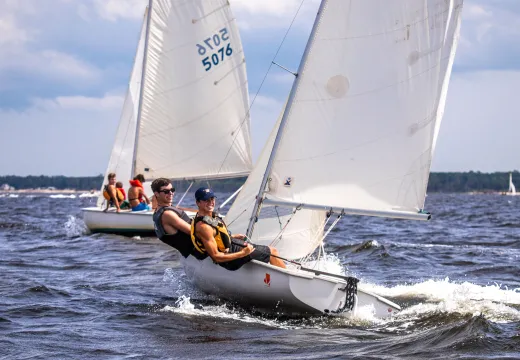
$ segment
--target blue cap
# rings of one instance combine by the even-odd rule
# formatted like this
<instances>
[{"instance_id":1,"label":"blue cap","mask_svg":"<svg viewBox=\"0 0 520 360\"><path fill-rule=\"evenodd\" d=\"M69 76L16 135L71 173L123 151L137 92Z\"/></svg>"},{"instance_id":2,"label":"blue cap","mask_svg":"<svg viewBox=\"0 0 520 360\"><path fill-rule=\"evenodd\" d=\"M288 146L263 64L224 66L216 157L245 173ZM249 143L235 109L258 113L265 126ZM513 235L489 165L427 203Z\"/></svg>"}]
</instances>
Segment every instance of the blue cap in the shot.
<instances>
[{"instance_id":1,"label":"blue cap","mask_svg":"<svg viewBox=\"0 0 520 360\"><path fill-rule=\"evenodd\" d=\"M195 192L195 197L196 201L202 201L200 200L206 201L210 199L211 198L216 198L215 194L214 193L211 189L202 187Z\"/></svg>"}]
</instances>

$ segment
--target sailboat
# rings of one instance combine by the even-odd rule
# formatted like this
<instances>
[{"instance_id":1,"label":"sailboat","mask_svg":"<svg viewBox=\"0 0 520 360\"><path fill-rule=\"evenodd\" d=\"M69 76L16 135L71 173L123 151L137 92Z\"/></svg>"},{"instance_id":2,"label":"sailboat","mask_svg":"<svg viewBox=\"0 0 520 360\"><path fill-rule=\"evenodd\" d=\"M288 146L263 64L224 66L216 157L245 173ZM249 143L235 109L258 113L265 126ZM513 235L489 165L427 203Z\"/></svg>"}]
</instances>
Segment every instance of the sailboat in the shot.
<instances>
[{"instance_id":1,"label":"sailboat","mask_svg":"<svg viewBox=\"0 0 520 360\"><path fill-rule=\"evenodd\" d=\"M151 196L150 181L159 177L165 177L173 180L222 179L249 175L252 167L250 138L249 97L244 54L237 26L227 0L150 0L144 18L125 101L106 174L113 172L117 174L117 179L125 184L137 174L143 174L147 180L143 187ZM152 211L133 212L128 210L117 213L114 208L105 213L102 208L103 198L102 193L97 202L97 206L83 209L83 219L89 229L93 232L134 233L154 233Z\"/></svg>"},{"instance_id":2,"label":"sailboat","mask_svg":"<svg viewBox=\"0 0 520 360\"><path fill-rule=\"evenodd\" d=\"M429 220L431 215L423 210L431 162L444 109L448 86L459 35L462 0L384 0L362 1L322 0L304 53L286 105L259 160L226 216L226 221L233 232L246 234L252 243L276 246L282 257L288 260L288 269L283 269L253 260L234 272L230 272L208 260L200 261L190 257L182 261L188 278L206 292L250 306L285 313L326 314L343 313L354 316L361 308L368 307L376 317L387 317L401 310L399 305L370 291L353 276L326 270L324 239L342 217L352 215L418 220Z\"/></svg>"},{"instance_id":3,"label":"sailboat","mask_svg":"<svg viewBox=\"0 0 520 360\"><path fill-rule=\"evenodd\" d=\"M512 180L512 173L510 173L509 182L509 187L507 192L506 195L515 196L516 194L516 188Z\"/></svg>"}]
</instances>

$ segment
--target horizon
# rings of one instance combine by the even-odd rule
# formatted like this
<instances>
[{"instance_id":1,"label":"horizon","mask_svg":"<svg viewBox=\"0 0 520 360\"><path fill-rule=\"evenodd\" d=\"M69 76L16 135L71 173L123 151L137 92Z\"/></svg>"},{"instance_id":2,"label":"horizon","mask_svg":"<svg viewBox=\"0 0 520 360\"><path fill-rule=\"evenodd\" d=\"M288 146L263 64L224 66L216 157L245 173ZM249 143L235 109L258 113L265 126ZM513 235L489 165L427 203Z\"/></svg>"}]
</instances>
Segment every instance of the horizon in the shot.
<instances>
[{"instance_id":1,"label":"horizon","mask_svg":"<svg viewBox=\"0 0 520 360\"><path fill-rule=\"evenodd\" d=\"M87 178L104 177L104 174L79 176L75 175L71 176L67 175L49 175L41 174L33 175L35 174L27 175L23 175L10 174L6 175L0 175L0 179L8 177L22 177L20 178L29 177L55 177L78 178ZM520 173L520 169L516 169L518 170L497 171L486 172L482 171L475 170L461 171L431 171L430 174L438 174L440 173L445 174L468 173L479 174L485 174ZM240 178L244 177L247 178L247 176L238 176L235 178ZM190 181L189 179L187 180L176 180L179 181ZM234 177L229 179L235 179Z\"/></svg>"}]
</instances>

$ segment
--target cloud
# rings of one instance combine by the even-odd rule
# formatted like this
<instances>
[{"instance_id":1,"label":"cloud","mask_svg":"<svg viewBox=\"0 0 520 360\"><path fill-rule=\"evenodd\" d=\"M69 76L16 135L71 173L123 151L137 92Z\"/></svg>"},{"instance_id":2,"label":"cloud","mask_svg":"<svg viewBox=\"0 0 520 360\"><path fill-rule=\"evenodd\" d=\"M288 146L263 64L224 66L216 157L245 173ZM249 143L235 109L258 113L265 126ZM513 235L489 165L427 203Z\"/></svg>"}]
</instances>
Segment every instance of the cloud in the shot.
<instances>
[{"instance_id":1,"label":"cloud","mask_svg":"<svg viewBox=\"0 0 520 360\"><path fill-rule=\"evenodd\" d=\"M62 82L80 81L89 82L99 80L101 71L93 66L72 55L53 50L33 51L23 48L13 48L4 50L0 55L0 71L6 72L19 71L31 76L55 80Z\"/></svg>"},{"instance_id":2,"label":"cloud","mask_svg":"<svg viewBox=\"0 0 520 360\"><path fill-rule=\"evenodd\" d=\"M34 99L33 102L35 108L46 111L64 110L68 110L72 109L93 112L102 112L120 109L123 102L123 97L118 95L111 95L107 94L102 98L95 98L83 96L61 96L54 99Z\"/></svg>"},{"instance_id":3,"label":"cloud","mask_svg":"<svg viewBox=\"0 0 520 360\"><path fill-rule=\"evenodd\" d=\"M14 154L0 157L0 174L35 175L43 174L50 175L88 176L103 173L109 158L123 100L122 96L108 95L99 98L77 97L61 97L54 99L35 99L32 106L22 111L6 110L0 110L0 122L2 129L0 136L0 154Z\"/></svg>"},{"instance_id":4,"label":"cloud","mask_svg":"<svg viewBox=\"0 0 520 360\"><path fill-rule=\"evenodd\" d=\"M485 69L520 69L520 64L517 60L520 55L520 5L507 0L493 2L480 0L473 0L466 3L462 13L461 39L455 64L455 70L470 71L479 71Z\"/></svg>"},{"instance_id":5,"label":"cloud","mask_svg":"<svg viewBox=\"0 0 520 360\"><path fill-rule=\"evenodd\" d=\"M148 0L95 0L94 6L99 16L110 21L116 21L119 19L142 19L143 17L144 11L148 3Z\"/></svg>"},{"instance_id":6,"label":"cloud","mask_svg":"<svg viewBox=\"0 0 520 360\"><path fill-rule=\"evenodd\" d=\"M320 1L314 0L304 1L301 7L302 1L298 0L231 0L231 7L241 31L253 31L262 29L268 33L266 35L279 28L283 29L287 29L294 17L295 18L294 27L299 31L303 30L304 37L309 33L311 27Z\"/></svg>"},{"instance_id":7,"label":"cloud","mask_svg":"<svg viewBox=\"0 0 520 360\"><path fill-rule=\"evenodd\" d=\"M24 30L18 27L16 23L16 19L11 14L7 14L0 18L0 45L4 46L7 44L20 44L24 43L29 40L29 34Z\"/></svg>"}]
</instances>

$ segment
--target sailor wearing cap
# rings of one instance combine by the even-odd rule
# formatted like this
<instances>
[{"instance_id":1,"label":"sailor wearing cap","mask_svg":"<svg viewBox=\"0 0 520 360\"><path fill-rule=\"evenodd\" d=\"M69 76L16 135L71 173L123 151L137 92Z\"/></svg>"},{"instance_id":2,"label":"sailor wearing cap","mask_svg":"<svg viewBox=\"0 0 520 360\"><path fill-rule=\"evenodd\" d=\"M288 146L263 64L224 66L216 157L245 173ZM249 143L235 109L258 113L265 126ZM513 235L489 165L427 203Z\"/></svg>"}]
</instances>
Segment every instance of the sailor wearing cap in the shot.
<instances>
[{"instance_id":1,"label":"sailor wearing cap","mask_svg":"<svg viewBox=\"0 0 520 360\"><path fill-rule=\"evenodd\" d=\"M260 261L284 268L285 264L282 260L270 255L278 256L278 251L273 247L258 245L253 246L244 240L245 236L242 234L231 234L228 230L223 219L219 215L214 212L216 196L210 188L199 188L195 193L195 198L198 208L198 212L191 225L191 237L194 247L201 255L210 256L214 262L229 270L237 270L246 263L254 259Z\"/></svg>"}]
</instances>

